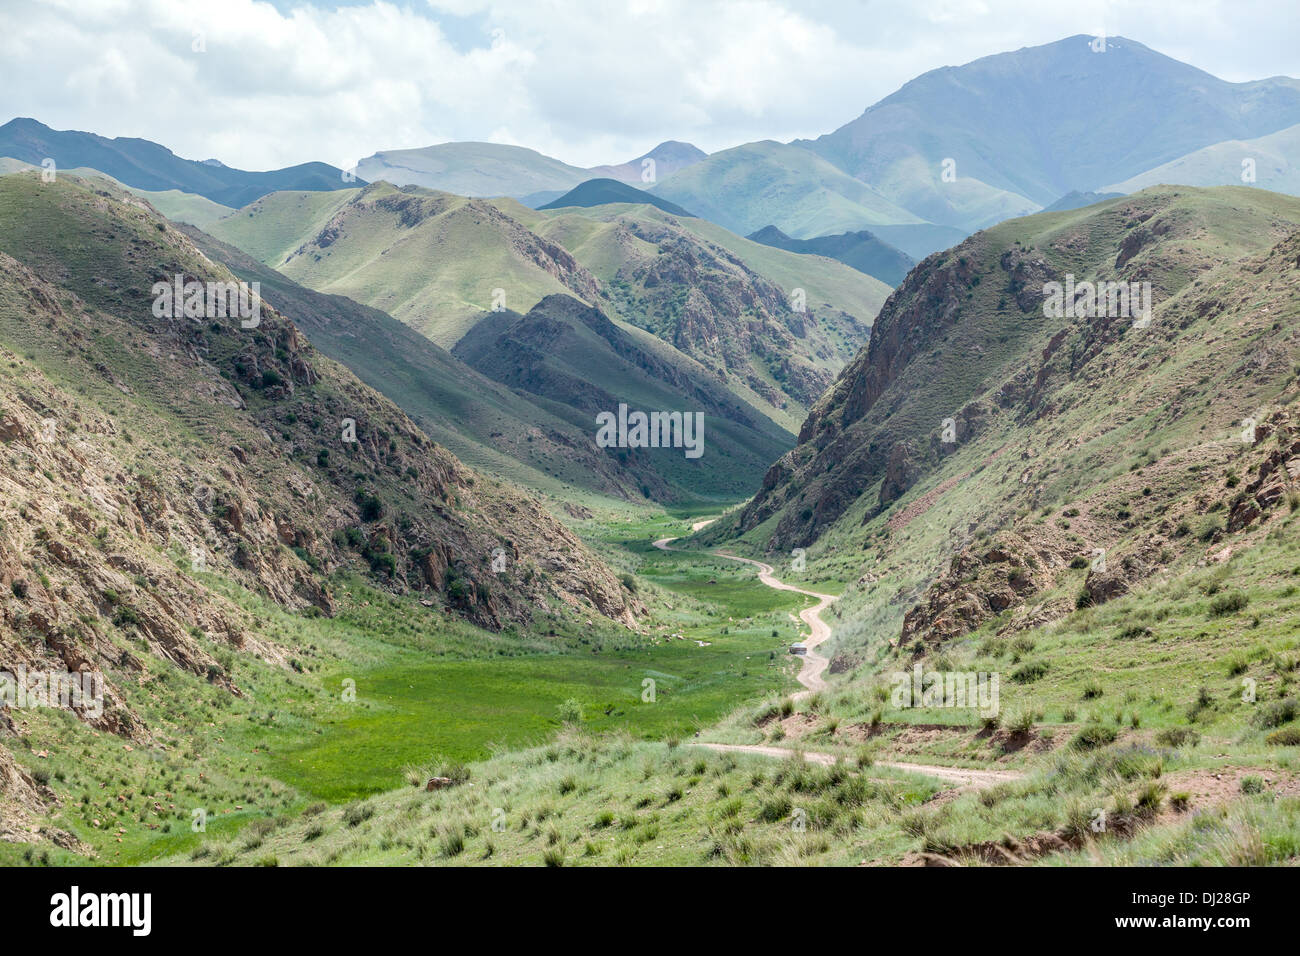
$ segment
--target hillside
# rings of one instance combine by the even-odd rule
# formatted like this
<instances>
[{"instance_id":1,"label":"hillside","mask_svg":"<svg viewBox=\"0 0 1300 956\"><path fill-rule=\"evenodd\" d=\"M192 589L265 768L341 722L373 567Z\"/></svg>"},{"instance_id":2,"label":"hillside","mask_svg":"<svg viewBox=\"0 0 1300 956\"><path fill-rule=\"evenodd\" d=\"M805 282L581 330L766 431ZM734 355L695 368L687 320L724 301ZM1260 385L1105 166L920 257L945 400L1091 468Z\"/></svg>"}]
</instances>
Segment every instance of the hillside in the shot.
<instances>
[{"instance_id":1,"label":"hillside","mask_svg":"<svg viewBox=\"0 0 1300 956\"><path fill-rule=\"evenodd\" d=\"M1094 37L1078 35L1052 43L986 57L964 65L933 70L914 79L835 132L803 144L841 170L876 188L885 198L930 221L972 229L1048 204L1071 190L1098 190L1211 144L1273 133L1300 121L1300 82L1286 77L1232 84L1122 37L1107 37L1104 52L1093 52ZM1086 147L1081 142L1077 106L1086 102L1094 119L1086 126ZM943 183L939 173L945 158L954 160L956 181ZM1144 130L1140 138L1126 135L1135 126Z\"/></svg>"},{"instance_id":2,"label":"hillside","mask_svg":"<svg viewBox=\"0 0 1300 956\"><path fill-rule=\"evenodd\" d=\"M470 368L425 337L382 312L341 296L318 293L295 283L232 246L194 229L181 229L207 255L245 281L261 281L263 297L309 336L315 346L400 407L433 439L475 469L569 500L585 490L616 498L641 499L641 488L656 476L654 471L634 461L624 463L594 447L587 421L575 424Z\"/></svg>"},{"instance_id":3,"label":"hillside","mask_svg":"<svg viewBox=\"0 0 1300 956\"><path fill-rule=\"evenodd\" d=\"M413 185L469 197L523 196L545 190L567 190L592 177L587 171L524 147L482 142L451 142L423 148L380 151L358 163L357 175L370 182L384 181L397 186Z\"/></svg>"},{"instance_id":4,"label":"hillside","mask_svg":"<svg viewBox=\"0 0 1300 956\"><path fill-rule=\"evenodd\" d=\"M770 246L805 255L822 255L844 263L891 286L898 286L916 262L913 258L866 231L856 232L805 240L792 239L774 226L768 226L749 235L748 239Z\"/></svg>"},{"instance_id":5,"label":"hillside","mask_svg":"<svg viewBox=\"0 0 1300 956\"><path fill-rule=\"evenodd\" d=\"M157 192L173 190L196 195L235 209L277 190L337 190L349 185L338 168L317 162L263 172L251 172L211 163L182 159L163 146L143 139L120 137L111 139L87 132L53 130L33 119L19 118L0 126L0 154L39 167L46 158L53 159L59 170L86 168L102 172L130 187Z\"/></svg>"},{"instance_id":6,"label":"hillside","mask_svg":"<svg viewBox=\"0 0 1300 956\"><path fill-rule=\"evenodd\" d=\"M653 192L742 236L772 223L794 238L806 238L872 227L881 224L922 224L924 220L883 197L874 187L835 168L810 150L765 140L717 152L652 188Z\"/></svg>"},{"instance_id":7,"label":"hillside","mask_svg":"<svg viewBox=\"0 0 1300 956\"><path fill-rule=\"evenodd\" d=\"M645 203L677 216L691 216L691 214L677 205L656 195L614 179L605 178L588 180L556 199L535 208L543 210L571 207L588 207L616 203Z\"/></svg>"},{"instance_id":8,"label":"hillside","mask_svg":"<svg viewBox=\"0 0 1300 956\"><path fill-rule=\"evenodd\" d=\"M1276 507L1292 480L1273 452L1275 435L1286 449L1294 401L1293 316L1297 310L1296 234L1300 227L1300 200L1243 188L1192 189L1165 187L1079 209L1007 222L918 267L880 313L871 343L844 372L801 429L800 445L769 472L762 491L729 529L771 552L809 546L828 563L822 571L850 579L843 611L865 611L836 641L849 660L880 652L882 636L899 646L943 644L992 619L1002 631L1041 625L1080 606L1104 601L1224 548L1232 555L1259 537L1231 538ZM1122 316L1076 319L1045 317L1043 285L1075 277L1151 282L1154 310L1148 327ZM1244 418L1259 422L1258 441L1241 441Z\"/></svg>"},{"instance_id":9,"label":"hillside","mask_svg":"<svg viewBox=\"0 0 1300 956\"><path fill-rule=\"evenodd\" d=\"M490 314L457 344L452 354L493 379L544 401L577 424L589 427L588 442L595 436L597 414L617 411L622 403L632 410L702 413L705 430L701 455L689 457L676 448L617 449L603 452L659 477L642 485L643 496L661 501L681 496L685 490L694 498L732 501L752 491L767 461L790 447L790 434L735 397L721 379L648 337L640 339L614 324L601 312L567 295L547 296L523 316L507 312Z\"/></svg>"},{"instance_id":10,"label":"hillside","mask_svg":"<svg viewBox=\"0 0 1300 956\"><path fill-rule=\"evenodd\" d=\"M41 653L75 668L84 660L110 670L110 686L138 669L141 650L226 685L213 648L238 648L275 659L284 652L264 644L230 596L196 571L215 574L281 607L335 614L335 575L356 573L393 592L422 592L429 604L494 630L525 620L547 605L598 611L631 625L634 605L613 574L531 497L469 471L389 402L315 350L296 327L264 302L255 328L242 328L240 320L180 321L153 316L153 282L179 273L202 282L232 278L134 197L66 179L43 186L35 176L0 178L0 332L7 382L0 421L5 462L0 552L6 660L41 666ZM110 706L101 727L131 734L133 714ZM494 548L503 548L516 559L504 576L490 569Z\"/></svg>"},{"instance_id":11,"label":"hillside","mask_svg":"<svg viewBox=\"0 0 1300 956\"><path fill-rule=\"evenodd\" d=\"M600 299L596 280L562 248L542 239L486 201L379 183L362 189L332 194L327 198L308 193L278 193L212 225L209 231L300 283L321 292L338 293L388 313L447 349L496 304L512 309L529 308L545 295L566 291L591 302Z\"/></svg>"},{"instance_id":12,"label":"hillside","mask_svg":"<svg viewBox=\"0 0 1300 956\"><path fill-rule=\"evenodd\" d=\"M524 313L548 294L570 294L626 322L649 331L717 373L733 372L736 394L792 431L807 407L865 339L870 321L888 288L839 263L818 262L742 240L703 220L674 217L652 207L617 204L536 212L510 200L476 200L379 183L364 190L334 194L290 193L272 195L211 226L212 233L300 283L321 292L342 294L390 314L448 349L491 312L498 289L505 309ZM614 217L636 223L642 238L612 236ZM789 315L788 298L797 287L805 290L808 312ZM695 289L686 288L684 276L695 276Z\"/></svg>"},{"instance_id":13,"label":"hillside","mask_svg":"<svg viewBox=\"0 0 1300 956\"><path fill-rule=\"evenodd\" d=\"M587 171L592 178L609 178L638 187L664 179L706 158L707 154L692 144L671 140L659 144L648 152L622 164L593 167ZM651 168L646 164L646 160L653 160L653 180L645 179Z\"/></svg>"},{"instance_id":14,"label":"hillside","mask_svg":"<svg viewBox=\"0 0 1300 956\"><path fill-rule=\"evenodd\" d=\"M743 239L704 219L675 217L647 206L611 204L584 209L572 207L534 213L516 208L510 210L534 232L567 248L597 279L607 293L609 313L654 334L717 373L725 375L735 391L752 404L768 408L773 417L793 432L806 407L815 400L868 336L870 323L889 290L883 283L835 261L798 255ZM794 310L801 289L805 311Z\"/></svg>"},{"instance_id":15,"label":"hillside","mask_svg":"<svg viewBox=\"0 0 1300 956\"><path fill-rule=\"evenodd\" d=\"M1293 160L1300 152L1300 124L1267 135L1247 140L1232 140L1207 146L1105 188L1125 193L1132 192L1161 183L1176 183L1197 186L1240 185L1246 182L1242 177L1249 173L1244 163L1251 160L1254 179L1248 184L1263 189L1300 196L1300 169Z\"/></svg>"}]
</instances>

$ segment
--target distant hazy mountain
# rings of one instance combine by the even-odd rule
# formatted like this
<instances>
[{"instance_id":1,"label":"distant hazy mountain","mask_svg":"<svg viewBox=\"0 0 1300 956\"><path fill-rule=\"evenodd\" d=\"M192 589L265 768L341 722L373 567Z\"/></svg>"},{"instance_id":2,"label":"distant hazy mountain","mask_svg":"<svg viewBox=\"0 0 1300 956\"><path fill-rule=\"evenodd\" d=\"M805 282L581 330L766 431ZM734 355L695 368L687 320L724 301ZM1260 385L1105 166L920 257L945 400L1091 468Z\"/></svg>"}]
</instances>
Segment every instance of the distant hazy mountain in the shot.
<instances>
[{"instance_id":1,"label":"distant hazy mountain","mask_svg":"<svg viewBox=\"0 0 1300 956\"><path fill-rule=\"evenodd\" d=\"M357 174L373 182L382 179L397 185L417 185L472 197L509 197L522 200L532 208L550 201L591 178L611 179L630 184L643 184L643 160L654 159L654 181L659 181L707 156L692 144L669 141L626 163L582 169L524 147L482 142L456 142L415 149L381 151L358 163Z\"/></svg>"},{"instance_id":2,"label":"distant hazy mountain","mask_svg":"<svg viewBox=\"0 0 1300 956\"><path fill-rule=\"evenodd\" d=\"M1123 193L1133 192L1160 183L1181 184L1201 186L1228 185L1253 185L1263 189L1296 195L1300 194L1300 124L1268 135L1248 140L1232 140L1208 146L1108 187ZM1248 168L1253 170L1254 181L1243 180L1243 174ZM1246 159L1251 161L1250 168L1243 165Z\"/></svg>"},{"instance_id":3,"label":"distant hazy mountain","mask_svg":"<svg viewBox=\"0 0 1300 956\"><path fill-rule=\"evenodd\" d=\"M225 206L240 207L276 190L331 190L358 185L343 181L342 171L319 161L262 173L233 169L213 160L197 161L182 159L163 146L143 139L121 137L110 139L91 133L75 131L56 131L33 119L19 117L0 127L0 155L38 166L47 158L53 159L58 169L88 168L103 172L130 187L153 191L177 190L198 195Z\"/></svg>"},{"instance_id":4,"label":"distant hazy mountain","mask_svg":"<svg viewBox=\"0 0 1300 956\"><path fill-rule=\"evenodd\" d=\"M931 254L957 245L969 235L971 231L950 226L945 226L928 223L917 224L885 225L873 226L870 231L878 238L897 248L919 262Z\"/></svg>"},{"instance_id":5,"label":"distant hazy mountain","mask_svg":"<svg viewBox=\"0 0 1300 956\"><path fill-rule=\"evenodd\" d=\"M708 154L691 144L677 141L666 141L639 157L619 165L591 167L588 171L592 177L612 178L625 183L650 185L706 158ZM647 167L646 159L653 160L653 167ZM654 179L646 178L652 168Z\"/></svg>"},{"instance_id":6,"label":"distant hazy mountain","mask_svg":"<svg viewBox=\"0 0 1300 956\"><path fill-rule=\"evenodd\" d=\"M623 182L608 178L588 180L552 202L536 207L541 210L573 206L586 207L616 203L642 203L654 206L674 215L689 216L694 215L673 202Z\"/></svg>"},{"instance_id":7,"label":"distant hazy mountain","mask_svg":"<svg viewBox=\"0 0 1300 956\"><path fill-rule=\"evenodd\" d=\"M744 236L771 223L792 237L805 238L892 223L920 223L924 220L895 205L869 185L837 169L810 150L768 140L718 152L653 187L652 191Z\"/></svg>"},{"instance_id":8,"label":"distant hazy mountain","mask_svg":"<svg viewBox=\"0 0 1300 956\"><path fill-rule=\"evenodd\" d=\"M385 180L395 185L417 185L470 197L521 196L545 190L568 190L591 177L587 171L524 147L482 142L452 142L422 148L381 151L361 161L357 168L358 175L370 181Z\"/></svg>"},{"instance_id":9,"label":"distant hazy mountain","mask_svg":"<svg viewBox=\"0 0 1300 956\"><path fill-rule=\"evenodd\" d=\"M805 144L837 167L878 188L886 197L927 219L972 228L974 224L956 215L947 218L931 203L918 203L918 197L940 198L967 177L1044 205L1073 190L1096 190L1215 143L1264 135L1300 123L1300 81L1283 77L1232 84L1122 37L1107 38L1104 52L1094 52L1093 37L1078 35L1045 45L986 57L962 66L941 68L922 74L835 132ZM941 181L943 160L954 160L956 184Z\"/></svg>"},{"instance_id":10,"label":"distant hazy mountain","mask_svg":"<svg viewBox=\"0 0 1300 956\"><path fill-rule=\"evenodd\" d=\"M893 286L897 286L915 264L915 260L898 249L882 241L868 231L852 232L806 240L792 239L774 226L770 225L746 237L762 244L798 253L824 256L835 259Z\"/></svg>"},{"instance_id":11,"label":"distant hazy mountain","mask_svg":"<svg viewBox=\"0 0 1300 956\"><path fill-rule=\"evenodd\" d=\"M1043 212L1065 211L1092 205L1105 200L1119 197L1123 193L1115 192L1091 192L1071 191L1050 205L1044 207Z\"/></svg>"}]
</instances>

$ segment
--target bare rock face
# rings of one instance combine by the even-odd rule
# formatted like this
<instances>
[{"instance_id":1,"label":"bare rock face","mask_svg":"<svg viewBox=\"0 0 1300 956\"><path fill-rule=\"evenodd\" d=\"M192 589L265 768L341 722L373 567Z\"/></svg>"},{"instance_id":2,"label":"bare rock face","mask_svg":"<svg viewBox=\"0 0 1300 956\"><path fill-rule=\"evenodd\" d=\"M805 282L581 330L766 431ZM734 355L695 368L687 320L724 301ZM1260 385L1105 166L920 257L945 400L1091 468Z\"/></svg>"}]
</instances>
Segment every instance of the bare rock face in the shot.
<instances>
[{"instance_id":1,"label":"bare rock face","mask_svg":"<svg viewBox=\"0 0 1300 956\"><path fill-rule=\"evenodd\" d=\"M916 458L914 447L908 442L895 442L890 451L879 493L879 503L883 508L900 497L915 483L921 471Z\"/></svg>"},{"instance_id":2,"label":"bare rock face","mask_svg":"<svg viewBox=\"0 0 1300 956\"><path fill-rule=\"evenodd\" d=\"M1000 532L988 544L964 549L953 556L947 571L928 588L924 599L905 614L899 641L899 646L932 645L967 633L1003 611L1021 605L1031 596L1051 587L1057 570L1065 564L1064 557L1016 532Z\"/></svg>"}]
</instances>

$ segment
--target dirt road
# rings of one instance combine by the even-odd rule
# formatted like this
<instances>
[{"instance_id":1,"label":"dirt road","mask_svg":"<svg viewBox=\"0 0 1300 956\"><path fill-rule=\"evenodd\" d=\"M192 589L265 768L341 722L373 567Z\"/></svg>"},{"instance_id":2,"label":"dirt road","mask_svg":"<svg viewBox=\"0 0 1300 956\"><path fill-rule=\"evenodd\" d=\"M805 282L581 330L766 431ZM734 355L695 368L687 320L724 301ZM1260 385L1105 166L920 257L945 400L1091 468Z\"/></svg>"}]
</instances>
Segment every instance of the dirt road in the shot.
<instances>
[{"instance_id":1,"label":"dirt road","mask_svg":"<svg viewBox=\"0 0 1300 956\"><path fill-rule=\"evenodd\" d=\"M997 783L1022 779L1023 773L1010 770L971 769L888 761L874 760L872 766L898 769L936 778L966 788L982 789ZM796 752L791 749L764 745L745 745L699 742L692 742L691 746L698 746L720 752L751 753L776 758L789 758ZM821 752L802 752L807 762L830 766L840 759L839 755Z\"/></svg>"},{"instance_id":2,"label":"dirt road","mask_svg":"<svg viewBox=\"0 0 1300 956\"><path fill-rule=\"evenodd\" d=\"M817 604L800 612L800 617L809 627L812 634L803 641L808 650L797 678L806 689L793 696L795 700L828 687L823 675L829 663L827 659L812 650L830 637L832 628L821 619L821 613L836 597L787 584L776 578L772 565L720 551L706 552L713 556L751 565L758 570L760 582L769 587L797 593L819 599ZM873 766L888 767L922 774L952 783L962 788L981 789L1000 782L1020 779L1024 774L1009 770L970 769L886 761L874 761ZM752 753L770 757L789 758L795 751L774 746L729 744L696 742L692 744L721 752ZM840 758L835 754L816 752L803 752L805 761L826 765L832 764ZM675 536L654 541L653 547L667 551L692 552L671 547ZM691 528L693 534L716 519L694 522Z\"/></svg>"},{"instance_id":3,"label":"dirt road","mask_svg":"<svg viewBox=\"0 0 1300 956\"><path fill-rule=\"evenodd\" d=\"M818 599L818 604L800 611L799 617L810 628L810 635L802 639L807 651L796 679L807 689L795 695L796 700L828 686L822 676L829 664L828 659L813 650L831 636L831 628L821 618L821 613L837 597L786 584L775 577L774 569L771 565L751 559L733 555L723 551L707 552L713 556L753 566L758 570L760 582L771 588L797 593ZM668 551L684 551L670 546L678 538L663 538L654 542L654 547ZM693 533L716 519L692 524Z\"/></svg>"}]
</instances>

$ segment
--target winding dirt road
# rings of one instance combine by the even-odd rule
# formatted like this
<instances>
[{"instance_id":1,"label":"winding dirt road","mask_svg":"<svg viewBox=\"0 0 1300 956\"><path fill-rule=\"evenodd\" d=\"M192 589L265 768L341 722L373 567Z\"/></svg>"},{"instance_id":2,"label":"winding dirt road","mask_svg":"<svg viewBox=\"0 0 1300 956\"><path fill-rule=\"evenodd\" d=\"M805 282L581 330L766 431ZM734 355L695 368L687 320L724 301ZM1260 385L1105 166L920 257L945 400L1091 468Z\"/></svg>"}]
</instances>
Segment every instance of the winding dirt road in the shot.
<instances>
[{"instance_id":1,"label":"winding dirt road","mask_svg":"<svg viewBox=\"0 0 1300 956\"><path fill-rule=\"evenodd\" d=\"M831 628L821 618L821 613L837 597L786 584L775 577L774 569L771 565L752 559L736 556L723 551L706 552L712 556L750 565L756 568L761 582L771 588L797 593L818 599L818 603L799 612L799 618L810 628L810 635L802 639L807 651L796 679L807 689L793 696L800 699L816 691L826 689L828 685L822 676L829 664L829 660L813 650L831 636ZM670 536L653 542L654 547L667 551L691 552L671 547L671 542L678 539ZM692 524L692 533L709 524L716 518Z\"/></svg>"},{"instance_id":2,"label":"winding dirt road","mask_svg":"<svg viewBox=\"0 0 1300 956\"><path fill-rule=\"evenodd\" d=\"M723 551L713 551L706 554L756 567L762 584L775 589L794 592L818 599L818 604L800 611L799 618L810 627L811 634L803 642L808 650L796 679L807 688L793 696L797 700L828 687L823 675L829 663L828 659L812 650L830 637L832 628L821 619L821 613L836 597L787 584L776 578L772 566L759 561L733 555ZM1008 770L971 769L887 761L874 761L873 765L918 773L951 783L963 789L980 789L1002 782L1022 779L1022 772ZM797 752L790 749L772 746L693 742L697 746L720 752L749 753L778 758L789 758ZM841 759L840 755L822 752L802 752L806 761L823 765L830 765ZM666 537L652 542L659 550L698 553L670 546L677 537ZM694 522L690 528L693 533L710 524L716 519Z\"/></svg>"}]
</instances>

